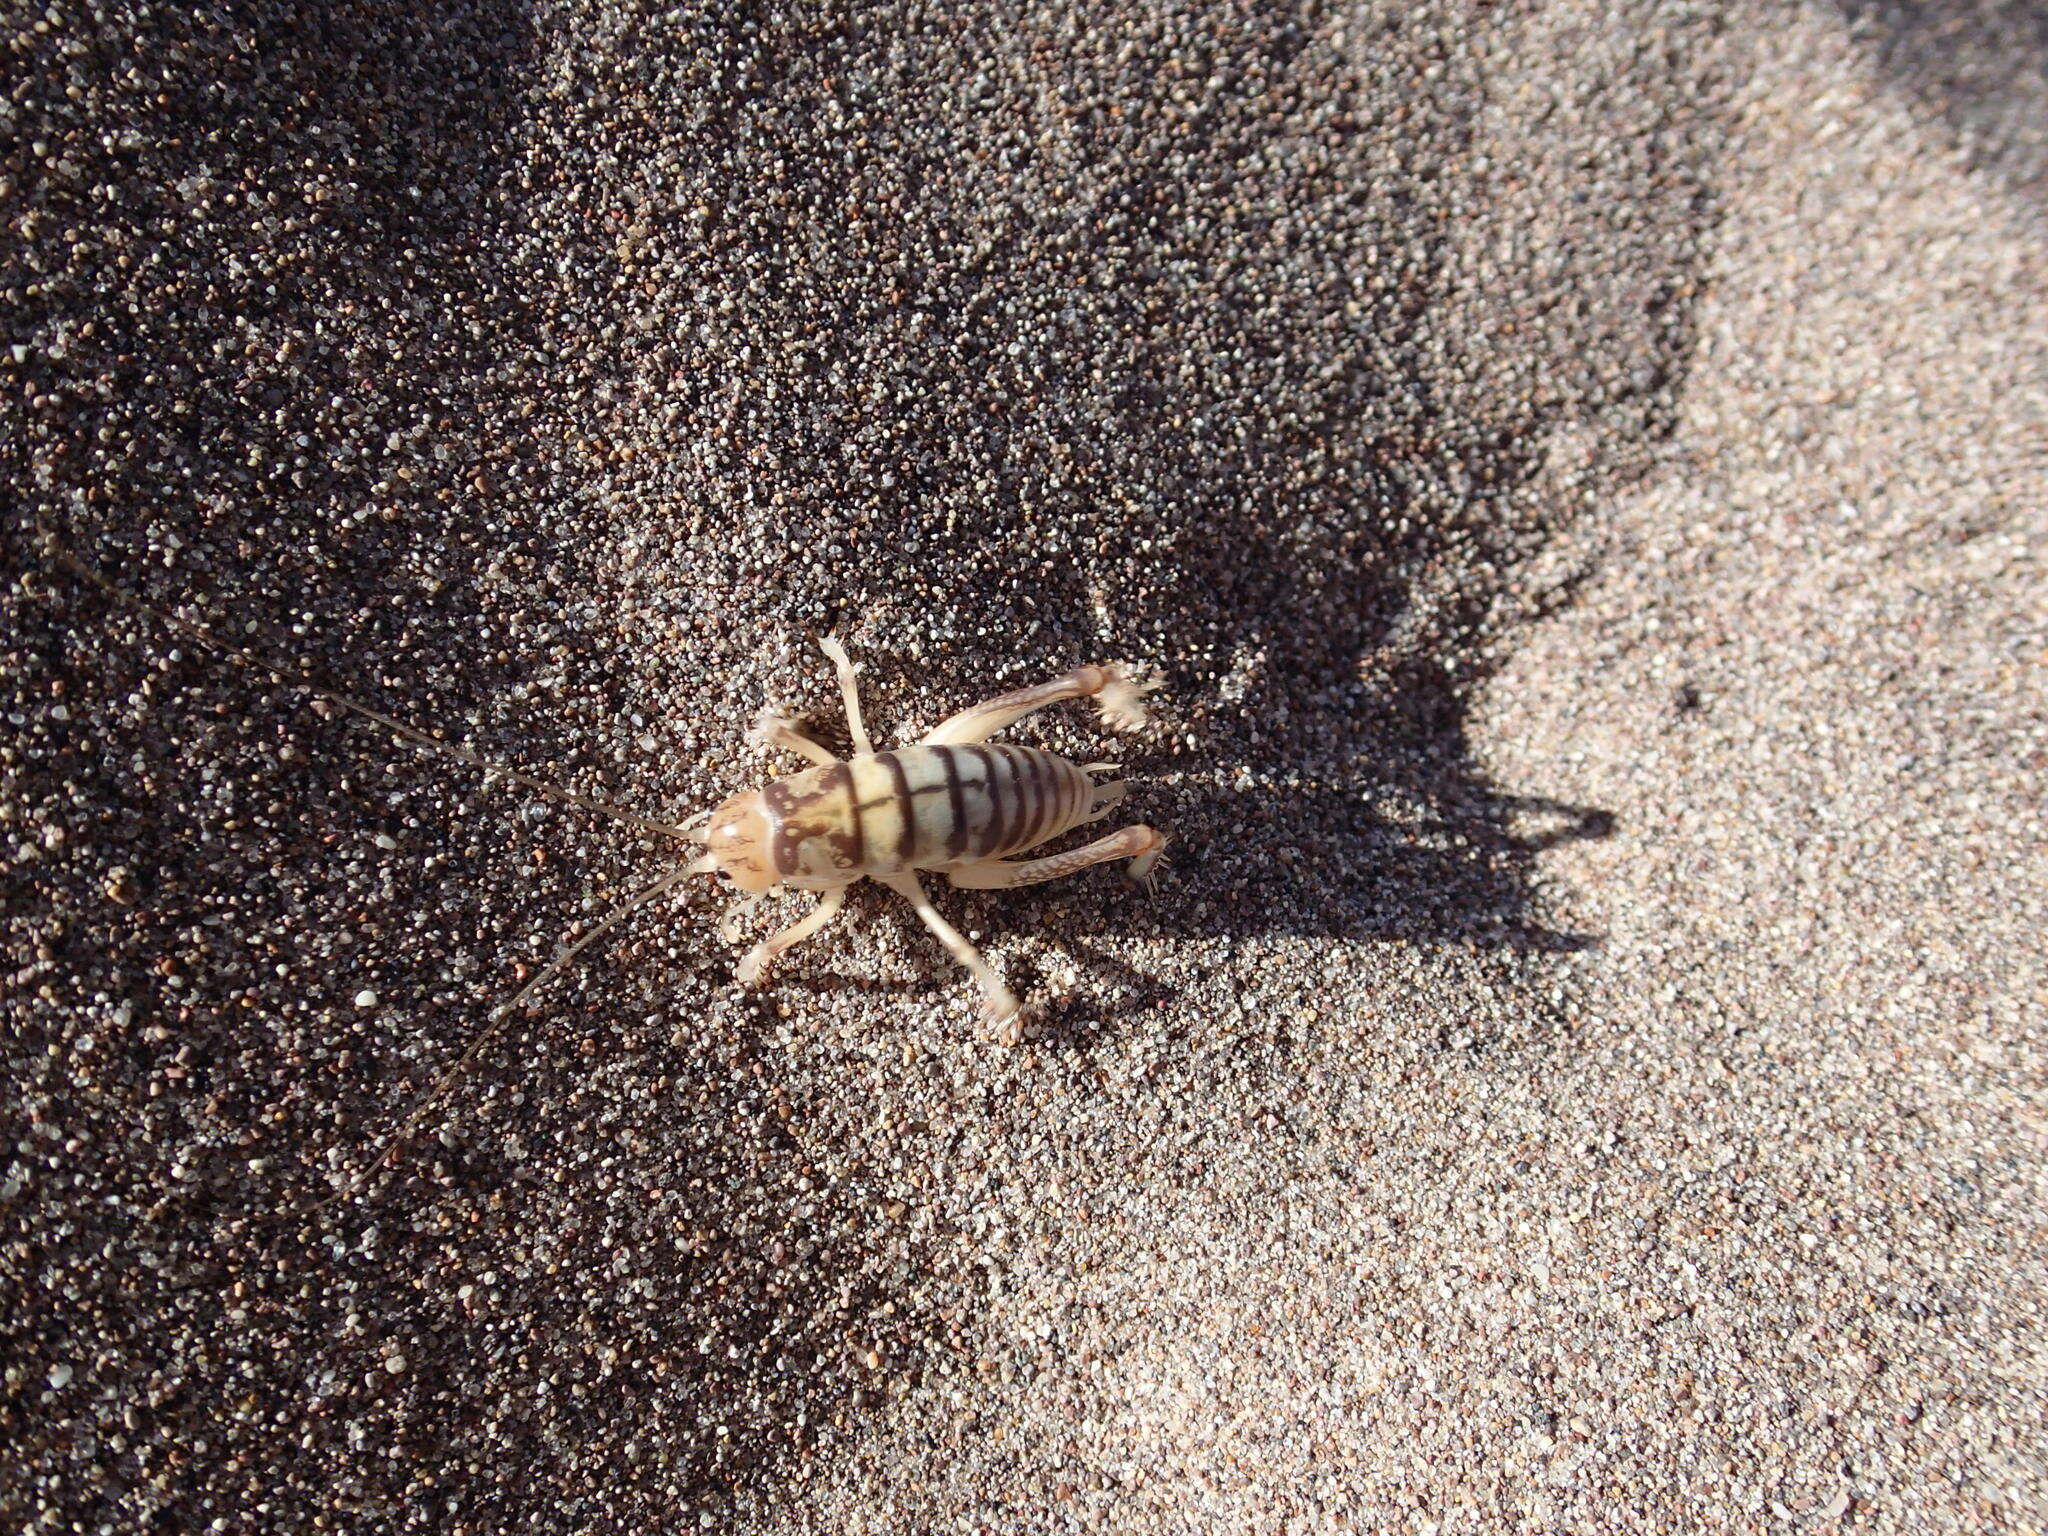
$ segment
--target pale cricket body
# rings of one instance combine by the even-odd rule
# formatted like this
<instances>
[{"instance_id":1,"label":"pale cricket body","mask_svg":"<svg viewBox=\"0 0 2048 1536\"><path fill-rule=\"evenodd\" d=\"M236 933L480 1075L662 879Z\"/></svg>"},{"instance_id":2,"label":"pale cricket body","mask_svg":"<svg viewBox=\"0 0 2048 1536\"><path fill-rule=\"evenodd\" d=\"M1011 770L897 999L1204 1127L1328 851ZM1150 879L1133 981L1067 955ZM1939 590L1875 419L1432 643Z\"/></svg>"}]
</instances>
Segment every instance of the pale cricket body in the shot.
<instances>
[{"instance_id":1,"label":"pale cricket body","mask_svg":"<svg viewBox=\"0 0 2048 1536\"><path fill-rule=\"evenodd\" d=\"M976 978L990 1020L1009 1025L1021 1010L1018 999L975 948L930 905L919 872L943 873L956 888L1004 889L1060 878L1099 863L1128 858L1131 880L1149 879L1166 839L1148 825L1131 825L1079 848L1038 858L1014 858L1076 827L1099 820L1125 795L1124 783L1091 778L1110 764L1077 765L1037 748L988 743L989 737L1039 708L1066 699L1093 697L1110 728L1132 731L1145 723L1142 694L1150 688L1117 664L1078 667L1044 684L1011 692L951 716L914 745L874 752L863 724L854 669L843 647L830 637L821 644L838 671L854 753L841 760L772 709L762 712L749 739L805 757L817 766L730 799L712 812L700 837L709 850L690 869L724 874L751 896L780 887L824 893L809 915L758 944L739 962L742 983L760 982L773 958L822 929L838 912L850 886L873 878L904 896L943 945ZM721 926L727 937L748 901Z\"/></svg>"}]
</instances>

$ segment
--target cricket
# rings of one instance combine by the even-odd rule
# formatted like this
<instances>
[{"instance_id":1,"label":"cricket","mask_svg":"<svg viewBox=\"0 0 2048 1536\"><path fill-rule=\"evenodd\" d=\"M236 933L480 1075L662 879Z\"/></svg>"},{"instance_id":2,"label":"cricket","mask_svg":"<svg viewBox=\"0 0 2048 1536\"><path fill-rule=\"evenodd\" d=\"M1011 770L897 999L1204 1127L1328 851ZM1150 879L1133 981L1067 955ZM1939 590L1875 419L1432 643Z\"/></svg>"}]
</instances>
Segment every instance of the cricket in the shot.
<instances>
[{"instance_id":1,"label":"cricket","mask_svg":"<svg viewBox=\"0 0 2048 1536\"><path fill-rule=\"evenodd\" d=\"M921 871L941 872L957 888L1008 889L1068 876L1096 864L1125 858L1134 883L1150 881L1165 844L1164 836L1145 824L1130 825L1079 848L1035 858L1015 857L1079 826L1099 820L1125 796L1125 782L1092 778L1115 764L1078 764L1034 748L985 742L1036 709L1067 699L1092 697L1111 730L1136 730L1147 721L1142 695L1152 687L1119 664L1080 666L1046 683L1005 694L953 715L913 745L876 753L864 727L854 666L840 642L828 636L821 645L837 671L855 753L841 760L773 709L762 712L749 739L805 757L815 767L731 799L709 814L700 837L708 849L690 870L722 873L751 898L780 886L824 893L809 915L759 943L739 962L739 981L758 984L777 955L821 930L838 913L852 884L870 878L902 895L940 942L977 980L989 1020L1010 1025L1021 1011L1020 1001L975 948L933 908L918 878Z\"/></svg>"}]
</instances>

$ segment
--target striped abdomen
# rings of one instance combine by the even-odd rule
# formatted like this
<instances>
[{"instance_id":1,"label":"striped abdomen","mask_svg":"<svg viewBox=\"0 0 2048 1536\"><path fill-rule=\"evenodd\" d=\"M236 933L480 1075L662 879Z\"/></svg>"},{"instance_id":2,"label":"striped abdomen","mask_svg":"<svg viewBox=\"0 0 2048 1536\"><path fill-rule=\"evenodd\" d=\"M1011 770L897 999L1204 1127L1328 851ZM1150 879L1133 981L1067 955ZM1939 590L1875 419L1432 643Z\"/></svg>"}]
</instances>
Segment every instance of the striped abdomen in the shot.
<instances>
[{"instance_id":1,"label":"striped abdomen","mask_svg":"<svg viewBox=\"0 0 2048 1536\"><path fill-rule=\"evenodd\" d=\"M760 793L770 827L769 852L776 872L785 882L837 884L866 875L972 863L1023 851L1089 818L1100 791L1081 769L1052 754L1027 747L977 744L916 746L855 757L774 782Z\"/></svg>"}]
</instances>

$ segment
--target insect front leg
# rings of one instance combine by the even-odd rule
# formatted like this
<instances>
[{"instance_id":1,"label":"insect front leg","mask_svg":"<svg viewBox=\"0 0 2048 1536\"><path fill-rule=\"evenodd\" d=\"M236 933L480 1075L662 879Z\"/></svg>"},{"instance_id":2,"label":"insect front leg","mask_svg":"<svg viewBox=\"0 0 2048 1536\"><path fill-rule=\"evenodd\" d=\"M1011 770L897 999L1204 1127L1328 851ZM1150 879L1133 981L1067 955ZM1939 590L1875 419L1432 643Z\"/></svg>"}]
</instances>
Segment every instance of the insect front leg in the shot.
<instances>
[{"instance_id":1,"label":"insect front leg","mask_svg":"<svg viewBox=\"0 0 2048 1536\"><path fill-rule=\"evenodd\" d=\"M761 904L763 896L756 894L747 896L732 906L721 916L716 929L717 936L722 942L730 944L737 941L743 928Z\"/></svg>"},{"instance_id":2,"label":"insect front leg","mask_svg":"<svg viewBox=\"0 0 2048 1536\"><path fill-rule=\"evenodd\" d=\"M743 985L754 985L762 980L770 963L783 952L815 934L835 917L845 900L847 888L843 886L826 891L814 909L801 920L761 941L741 959L736 970L736 977Z\"/></svg>"},{"instance_id":3,"label":"insect front leg","mask_svg":"<svg viewBox=\"0 0 2048 1536\"><path fill-rule=\"evenodd\" d=\"M1072 698L1095 697L1105 725L1112 729L1127 731L1141 728L1148 719L1142 696L1158 686L1156 682L1142 679L1120 664L1079 667L1048 682L1002 695L949 717L921 740L924 745L958 745L984 741L1024 716L1053 703Z\"/></svg>"},{"instance_id":4,"label":"insect front leg","mask_svg":"<svg viewBox=\"0 0 2048 1536\"><path fill-rule=\"evenodd\" d=\"M764 749L781 749L803 757L815 764L823 766L838 760L828 749L804 733L793 718L769 704L764 704L756 716L746 738L749 744Z\"/></svg>"}]
</instances>

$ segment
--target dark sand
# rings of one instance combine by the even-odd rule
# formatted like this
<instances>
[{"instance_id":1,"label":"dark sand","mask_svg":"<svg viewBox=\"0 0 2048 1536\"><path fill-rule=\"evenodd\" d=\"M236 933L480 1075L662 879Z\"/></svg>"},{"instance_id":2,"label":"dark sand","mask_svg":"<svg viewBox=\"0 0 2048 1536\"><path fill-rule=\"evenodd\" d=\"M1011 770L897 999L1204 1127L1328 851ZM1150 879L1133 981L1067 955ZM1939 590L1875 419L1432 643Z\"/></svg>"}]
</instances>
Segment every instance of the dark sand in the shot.
<instances>
[{"instance_id":1,"label":"dark sand","mask_svg":"<svg viewBox=\"0 0 2048 1536\"><path fill-rule=\"evenodd\" d=\"M0 1213L0 1529L45 1531L1459 1532L2026 1531L2047 1524L2043 495L2048 495L2048 44L2033 6L1432 5L958 10L907 5L806 25L750 8L426 4L361 7L17 13L0 28L0 447L8 487L0 799L6 962ZM893 738L998 689L1111 656L1163 670L1162 725L1121 749L1139 816L1177 839L1156 900L1103 872L1022 893L939 898L1038 1007L1022 1047L991 1044L964 979L894 899L870 886L761 993L738 989L708 883L643 913L540 998L369 1186L323 1209L523 974L678 851L397 744L107 598L37 550L38 515L118 581L487 753L658 816L682 817L769 771L740 738L761 695L830 705L813 634L836 626L866 663L871 723ZM1070 707L1017 733L1085 760L1104 753L1088 712Z\"/></svg>"}]
</instances>

